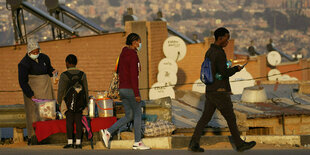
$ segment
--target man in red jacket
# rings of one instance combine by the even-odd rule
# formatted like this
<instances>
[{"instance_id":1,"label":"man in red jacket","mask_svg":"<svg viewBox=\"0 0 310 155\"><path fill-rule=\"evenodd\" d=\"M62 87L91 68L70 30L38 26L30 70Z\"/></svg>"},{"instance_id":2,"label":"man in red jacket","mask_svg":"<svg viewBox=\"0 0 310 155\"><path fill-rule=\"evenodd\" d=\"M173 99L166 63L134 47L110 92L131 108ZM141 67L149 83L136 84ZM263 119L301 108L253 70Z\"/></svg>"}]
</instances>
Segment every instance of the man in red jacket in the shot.
<instances>
[{"instance_id":1,"label":"man in red jacket","mask_svg":"<svg viewBox=\"0 0 310 155\"><path fill-rule=\"evenodd\" d=\"M119 73L119 91L120 95L125 111L125 117L120 119L112 126L108 129L100 130L100 133L104 142L105 146L109 148L109 141L111 134L117 130L131 121L134 120L135 143L133 145L132 149L142 150L146 150L151 148L144 145L141 139L141 106L140 101L141 103L141 97L140 97L138 80L140 68L141 68L139 60L137 53L141 48L141 40L139 34L132 33L127 36L126 44L127 46L123 48L119 58L118 75Z\"/></svg>"}]
</instances>

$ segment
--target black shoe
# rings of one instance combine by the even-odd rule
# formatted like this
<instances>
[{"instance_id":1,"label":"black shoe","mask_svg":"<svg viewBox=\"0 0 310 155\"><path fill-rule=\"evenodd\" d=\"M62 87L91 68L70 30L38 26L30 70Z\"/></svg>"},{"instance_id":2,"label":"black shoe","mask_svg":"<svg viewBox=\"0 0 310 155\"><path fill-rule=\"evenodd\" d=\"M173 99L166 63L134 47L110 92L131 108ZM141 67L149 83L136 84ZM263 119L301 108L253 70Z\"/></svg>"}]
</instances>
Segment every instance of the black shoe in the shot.
<instances>
[{"instance_id":1,"label":"black shoe","mask_svg":"<svg viewBox=\"0 0 310 155\"><path fill-rule=\"evenodd\" d=\"M198 152L204 152L204 149L200 147L199 143L196 143L191 141L189 146L188 149L189 151Z\"/></svg>"},{"instance_id":2,"label":"black shoe","mask_svg":"<svg viewBox=\"0 0 310 155\"><path fill-rule=\"evenodd\" d=\"M27 140L27 144L30 145L31 145L31 138L28 138Z\"/></svg>"},{"instance_id":3,"label":"black shoe","mask_svg":"<svg viewBox=\"0 0 310 155\"><path fill-rule=\"evenodd\" d=\"M74 148L74 145L72 144L68 144L63 147L65 149Z\"/></svg>"},{"instance_id":4,"label":"black shoe","mask_svg":"<svg viewBox=\"0 0 310 155\"><path fill-rule=\"evenodd\" d=\"M74 145L74 149L82 149L82 145L80 144L78 145Z\"/></svg>"},{"instance_id":5,"label":"black shoe","mask_svg":"<svg viewBox=\"0 0 310 155\"><path fill-rule=\"evenodd\" d=\"M242 151L248 150L252 148L256 145L256 142L254 141L250 141L252 142L245 142L240 146L237 147L237 151L240 152L244 152Z\"/></svg>"},{"instance_id":6,"label":"black shoe","mask_svg":"<svg viewBox=\"0 0 310 155\"><path fill-rule=\"evenodd\" d=\"M38 143L36 136L34 135L33 137L32 135L30 139L28 136L27 144L30 145L37 145Z\"/></svg>"}]
</instances>

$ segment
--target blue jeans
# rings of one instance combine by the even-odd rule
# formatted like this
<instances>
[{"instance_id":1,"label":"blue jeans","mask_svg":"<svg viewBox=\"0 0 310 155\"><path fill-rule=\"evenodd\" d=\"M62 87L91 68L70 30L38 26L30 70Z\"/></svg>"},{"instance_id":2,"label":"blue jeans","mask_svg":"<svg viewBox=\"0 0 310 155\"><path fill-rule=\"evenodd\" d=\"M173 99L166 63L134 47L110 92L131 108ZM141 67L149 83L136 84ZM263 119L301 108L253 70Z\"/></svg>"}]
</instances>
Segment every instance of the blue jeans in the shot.
<instances>
[{"instance_id":1,"label":"blue jeans","mask_svg":"<svg viewBox=\"0 0 310 155\"><path fill-rule=\"evenodd\" d=\"M120 89L119 91L122 102L124 107L125 113L125 117L123 117L120 119L108 129L109 133L111 133L111 134L117 130L121 127L125 125L131 121L134 120L134 126L135 142L137 142L141 141L141 115L142 113L141 108L141 104L136 102L135 96L133 90L131 89Z\"/></svg>"}]
</instances>

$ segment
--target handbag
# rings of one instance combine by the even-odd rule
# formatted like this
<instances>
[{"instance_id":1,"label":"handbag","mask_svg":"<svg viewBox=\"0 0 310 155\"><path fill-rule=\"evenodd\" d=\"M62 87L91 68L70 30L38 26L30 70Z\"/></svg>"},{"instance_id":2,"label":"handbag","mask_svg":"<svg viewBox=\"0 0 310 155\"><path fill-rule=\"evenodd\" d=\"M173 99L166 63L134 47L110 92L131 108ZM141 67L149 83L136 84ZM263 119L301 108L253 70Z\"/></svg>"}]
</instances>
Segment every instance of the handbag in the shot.
<instances>
[{"instance_id":1,"label":"handbag","mask_svg":"<svg viewBox=\"0 0 310 155\"><path fill-rule=\"evenodd\" d=\"M119 77L118 73L119 61L119 56L116 61L115 70L116 71L112 73L112 81L111 81L108 93L108 97L112 99L118 99L120 98L119 93Z\"/></svg>"}]
</instances>

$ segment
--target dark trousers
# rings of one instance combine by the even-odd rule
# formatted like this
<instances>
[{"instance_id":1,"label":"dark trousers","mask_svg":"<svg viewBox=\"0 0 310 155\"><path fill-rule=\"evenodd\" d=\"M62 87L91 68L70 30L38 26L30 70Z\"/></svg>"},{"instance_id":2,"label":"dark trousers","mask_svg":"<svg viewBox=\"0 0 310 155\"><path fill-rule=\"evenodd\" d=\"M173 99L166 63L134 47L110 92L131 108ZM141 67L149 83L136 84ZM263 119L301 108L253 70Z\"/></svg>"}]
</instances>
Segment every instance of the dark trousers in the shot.
<instances>
[{"instance_id":1,"label":"dark trousers","mask_svg":"<svg viewBox=\"0 0 310 155\"><path fill-rule=\"evenodd\" d=\"M67 110L66 115L66 123L67 135L67 139L73 139L74 129L74 122L76 125L76 139L81 139L82 135L82 112L74 112L70 110Z\"/></svg>"},{"instance_id":2,"label":"dark trousers","mask_svg":"<svg viewBox=\"0 0 310 155\"><path fill-rule=\"evenodd\" d=\"M243 141L240 137L240 133L237 126L236 121L236 117L233 110L233 105L231 101L230 94L231 93L225 92L207 92L206 94L206 98L205 107L202 115L196 126L194 133L192 137L192 143L199 143L203 130L208 123L211 119L216 109L218 109L221 113L227 122L229 128L233 139L236 146L240 146L243 142Z\"/></svg>"}]
</instances>

